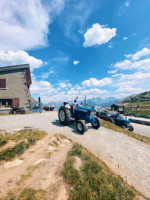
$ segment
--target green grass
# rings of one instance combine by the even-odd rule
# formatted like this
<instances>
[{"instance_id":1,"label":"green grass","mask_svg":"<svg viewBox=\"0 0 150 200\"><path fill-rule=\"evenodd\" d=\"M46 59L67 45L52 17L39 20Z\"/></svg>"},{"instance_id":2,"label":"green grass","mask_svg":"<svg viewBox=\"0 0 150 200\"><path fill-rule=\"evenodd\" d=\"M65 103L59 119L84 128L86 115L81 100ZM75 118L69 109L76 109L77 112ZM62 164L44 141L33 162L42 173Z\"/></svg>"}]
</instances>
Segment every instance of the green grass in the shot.
<instances>
[{"instance_id":1,"label":"green grass","mask_svg":"<svg viewBox=\"0 0 150 200\"><path fill-rule=\"evenodd\" d=\"M1 147L7 143L7 141L5 140L0 140L0 147Z\"/></svg>"},{"instance_id":2,"label":"green grass","mask_svg":"<svg viewBox=\"0 0 150 200\"><path fill-rule=\"evenodd\" d=\"M130 200L134 199L137 195L140 195L134 188L130 186L120 177L114 174L102 161L98 160L95 156L91 154L81 146L78 144L74 144L74 145L68 156L62 175L69 184L72 185L73 189L70 194L69 200L100 200L98 199L107 200L120 200L125 199ZM83 165L79 171L73 168L74 159L73 156L77 156L81 158Z\"/></svg>"},{"instance_id":3,"label":"green grass","mask_svg":"<svg viewBox=\"0 0 150 200\"><path fill-rule=\"evenodd\" d=\"M17 143L14 147L8 148L7 149L0 152L0 161L6 161L10 160L18 155L19 155L23 154L26 149L27 149L32 145L34 145L36 141L41 139L45 137L46 135L47 134L43 131L41 131L34 129L25 129L20 131L19 131L15 134L5 134L4 136L0 136L0 141L6 141L13 140L20 143L18 145Z\"/></svg>"},{"instance_id":4,"label":"green grass","mask_svg":"<svg viewBox=\"0 0 150 200\"><path fill-rule=\"evenodd\" d=\"M18 141L27 139L28 141L28 139L31 140L29 139L39 140L45 137L46 136L46 132L38 130L38 129L25 128L25 129L18 131L14 134L8 133L4 134L6 135L1 135L0 138L0 140L5 140L7 141L12 140L18 142Z\"/></svg>"},{"instance_id":5,"label":"green grass","mask_svg":"<svg viewBox=\"0 0 150 200\"><path fill-rule=\"evenodd\" d=\"M135 133L122 128L115 125L111 123L104 120L100 119L101 123L101 125L105 127L106 128L119 132L127 135L134 138L139 140L147 144L150 144L150 137L148 137Z\"/></svg>"},{"instance_id":6,"label":"green grass","mask_svg":"<svg viewBox=\"0 0 150 200\"><path fill-rule=\"evenodd\" d=\"M19 190L15 191L10 191L7 195L6 197L0 197L0 200L46 200L46 193L45 191L41 189L36 189L38 190L30 188L25 188L25 189L18 191Z\"/></svg>"},{"instance_id":7,"label":"green grass","mask_svg":"<svg viewBox=\"0 0 150 200\"><path fill-rule=\"evenodd\" d=\"M125 107L125 113L128 114L132 114L134 117L134 115L138 117L148 118L146 117L149 116L150 116L150 110L149 110L146 108L141 108L143 107L139 108L143 110L139 110L137 113L136 109L132 111L131 112L131 108L129 107ZM150 109L150 107L148 108Z\"/></svg>"}]
</instances>

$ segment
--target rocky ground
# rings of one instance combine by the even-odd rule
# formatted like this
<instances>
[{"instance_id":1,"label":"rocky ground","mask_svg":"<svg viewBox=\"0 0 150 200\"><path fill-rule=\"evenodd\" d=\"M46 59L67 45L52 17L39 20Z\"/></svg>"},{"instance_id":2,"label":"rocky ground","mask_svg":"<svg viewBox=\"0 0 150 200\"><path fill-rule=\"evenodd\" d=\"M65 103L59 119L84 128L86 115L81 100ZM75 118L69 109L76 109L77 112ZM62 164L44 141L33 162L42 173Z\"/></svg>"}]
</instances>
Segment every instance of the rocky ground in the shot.
<instances>
[{"instance_id":1,"label":"rocky ground","mask_svg":"<svg viewBox=\"0 0 150 200\"><path fill-rule=\"evenodd\" d=\"M11 189L15 193L19 192L26 188L32 188L36 190L41 189L46 191L46 199L53 200L67 200L69 195L70 188L64 181L61 175L61 170L62 172L64 164L68 153L72 147L72 142L66 139L59 136L55 137L56 136L48 136L43 139L37 142L34 146L30 148L20 157L11 161L4 162L0 161L0 196L1 198L7 195Z\"/></svg>"},{"instance_id":2,"label":"rocky ground","mask_svg":"<svg viewBox=\"0 0 150 200\"><path fill-rule=\"evenodd\" d=\"M32 127L47 131L46 132L50 134L61 133L74 140L80 143L89 150L105 162L113 171L122 176L124 180L126 180L129 184L133 185L136 189L142 192L145 196L150 197L150 146L133 138L127 136L118 132L113 131L102 127L98 130L93 130L89 124L88 131L83 135L78 134L76 130L75 125L73 122L68 126L61 126L58 120L57 112L47 112L49 113L36 114L24 115L4 116L0 116L0 129L6 130L11 132L19 129L23 129L25 127Z\"/></svg>"}]
</instances>

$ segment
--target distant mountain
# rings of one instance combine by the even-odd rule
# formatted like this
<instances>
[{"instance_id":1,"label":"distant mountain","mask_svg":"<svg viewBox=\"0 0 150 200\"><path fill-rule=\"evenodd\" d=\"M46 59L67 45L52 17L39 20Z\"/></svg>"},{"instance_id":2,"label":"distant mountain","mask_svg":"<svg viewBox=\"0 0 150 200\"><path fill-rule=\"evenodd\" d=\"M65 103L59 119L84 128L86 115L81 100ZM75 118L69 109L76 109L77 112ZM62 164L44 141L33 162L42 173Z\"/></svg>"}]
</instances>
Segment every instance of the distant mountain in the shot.
<instances>
[{"instance_id":1,"label":"distant mountain","mask_svg":"<svg viewBox=\"0 0 150 200\"><path fill-rule=\"evenodd\" d=\"M133 95L121 101L121 103L129 103L127 104L132 103L136 103L134 104L140 103L149 102L150 100L150 89L149 91L141 93L137 95Z\"/></svg>"},{"instance_id":2,"label":"distant mountain","mask_svg":"<svg viewBox=\"0 0 150 200\"><path fill-rule=\"evenodd\" d=\"M89 107L93 107L98 106L107 107L115 103L119 103L117 102L121 101L113 97L110 97L103 99L100 97L94 97L96 98L88 99L87 98L87 103ZM48 104L54 105L57 110L63 102L61 101L57 101L59 102L51 102ZM72 104L73 101L70 101L67 103ZM84 102L84 100L82 100L83 104ZM81 101L77 103L81 104L79 103L81 103Z\"/></svg>"}]
</instances>

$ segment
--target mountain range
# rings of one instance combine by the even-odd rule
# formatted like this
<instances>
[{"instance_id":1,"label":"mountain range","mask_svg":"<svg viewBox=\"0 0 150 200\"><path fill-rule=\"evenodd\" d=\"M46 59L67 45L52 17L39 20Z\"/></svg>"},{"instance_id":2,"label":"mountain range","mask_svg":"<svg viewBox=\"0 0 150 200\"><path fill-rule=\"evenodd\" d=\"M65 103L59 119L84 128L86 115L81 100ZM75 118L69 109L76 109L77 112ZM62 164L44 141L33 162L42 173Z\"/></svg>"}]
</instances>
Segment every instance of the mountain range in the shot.
<instances>
[{"instance_id":1,"label":"mountain range","mask_svg":"<svg viewBox=\"0 0 150 200\"><path fill-rule=\"evenodd\" d=\"M102 107L107 107L115 103L119 103L117 102L121 101L121 99L113 98L115 97L110 97L103 99L100 97L94 97L96 98L88 99L86 101L89 107L101 106ZM54 105L57 110L63 103L62 101L57 101L59 102L49 102L49 104ZM73 103L73 101L68 101L68 103L69 105ZM84 105L84 100L82 100L82 101ZM78 102L79 104L82 102Z\"/></svg>"}]
</instances>

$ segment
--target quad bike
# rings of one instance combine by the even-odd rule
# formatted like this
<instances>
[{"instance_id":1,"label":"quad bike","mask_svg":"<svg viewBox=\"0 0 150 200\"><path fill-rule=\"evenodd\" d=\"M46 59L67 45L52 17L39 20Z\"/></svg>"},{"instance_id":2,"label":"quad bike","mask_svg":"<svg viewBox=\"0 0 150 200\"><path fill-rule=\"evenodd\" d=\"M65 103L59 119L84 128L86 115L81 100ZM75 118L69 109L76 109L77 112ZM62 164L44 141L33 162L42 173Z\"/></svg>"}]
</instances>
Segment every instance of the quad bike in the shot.
<instances>
[{"instance_id":1,"label":"quad bike","mask_svg":"<svg viewBox=\"0 0 150 200\"><path fill-rule=\"evenodd\" d=\"M19 113L23 114L27 113L26 112L24 108L20 108L14 107L10 110L9 114Z\"/></svg>"},{"instance_id":2,"label":"quad bike","mask_svg":"<svg viewBox=\"0 0 150 200\"><path fill-rule=\"evenodd\" d=\"M79 106L77 103L77 98L79 97L76 97L73 104L69 106L68 103L64 102L62 106L60 106L58 113L58 117L61 124L66 125L68 125L71 119L74 119L76 123L76 128L79 133L84 134L84 133L87 129L86 123L91 123L92 127L96 129L98 129L99 128L101 124L100 125L100 120L95 116L96 112L95 110L90 108Z\"/></svg>"}]
</instances>

